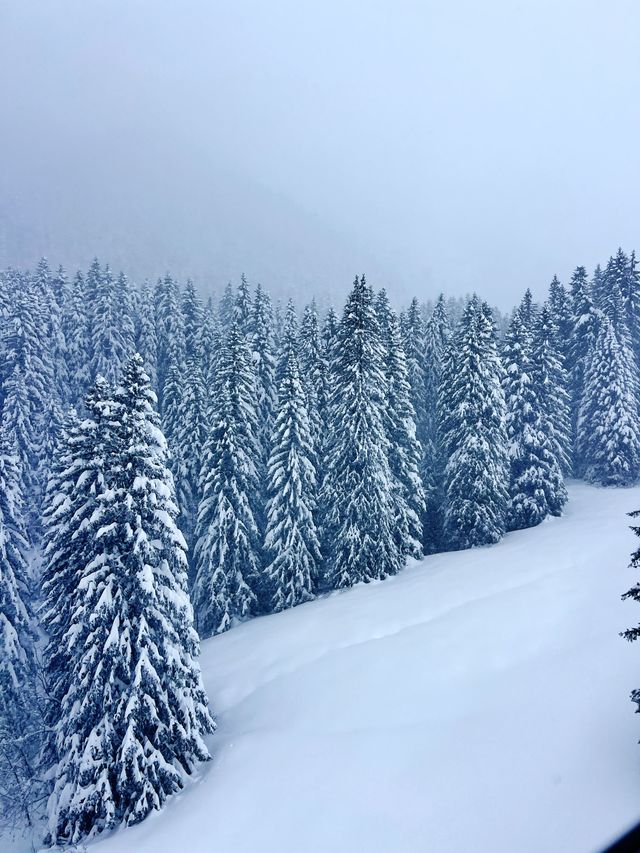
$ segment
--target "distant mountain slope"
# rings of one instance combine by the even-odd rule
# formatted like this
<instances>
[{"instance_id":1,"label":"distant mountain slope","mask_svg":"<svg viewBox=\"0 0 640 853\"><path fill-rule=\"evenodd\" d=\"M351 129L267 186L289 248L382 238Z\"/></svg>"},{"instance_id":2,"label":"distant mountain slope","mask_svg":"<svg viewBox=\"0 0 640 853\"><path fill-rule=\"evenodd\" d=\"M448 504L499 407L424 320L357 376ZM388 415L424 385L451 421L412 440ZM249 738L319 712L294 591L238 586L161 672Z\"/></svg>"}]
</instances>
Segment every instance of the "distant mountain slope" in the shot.
<instances>
[{"instance_id":1,"label":"distant mountain slope","mask_svg":"<svg viewBox=\"0 0 640 853\"><path fill-rule=\"evenodd\" d=\"M167 853L178 850L236 853L351 853L511 851L580 853L596 849L640 816L640 723L627 696L640 682L639 649L625 643L616 633L638 619L637 607L619 600L634 579L634 571L625 568L635 542L624 513L640 505L640 488L607 491L573 483L567 516L509 536L496 547L431 557L382 584L361 587L276 615L256 620L204 643L202 667L220 728L211 742L215 758L202 777L160 814L103 842L104 853Z\"/></svg>"},{"instance_id":2,"label":"distant mountain slope","mask_svg":"<svg viewBox=\"0 0 640 853\"><path fill-rule=\"evenodd\" d=\"M111 153L107 173L102 171L99 156L92 172L85 162L36 164L29 174L5 173L0 179L0 266L33 266L44 253L53 265L61 263L72 271L79 266L86 269L94 254L138 280L160 276L168 270L180 278L193 277L205 292L210 289L220 292L229 279L236 282L244 271L252 282L261 281L277 299L299 294L301 301L314 295L341 305L354 276L364 271L382 287L390 279L372 254L361 249L352 237L329 225L285 196L272 191L257 182L212 165L207 170L195 167L195 161L173 162L166 148L161 158L147 161L138 153L120 152L122 161L118 169L118 155Z\"/></svg>"}]
</instances>

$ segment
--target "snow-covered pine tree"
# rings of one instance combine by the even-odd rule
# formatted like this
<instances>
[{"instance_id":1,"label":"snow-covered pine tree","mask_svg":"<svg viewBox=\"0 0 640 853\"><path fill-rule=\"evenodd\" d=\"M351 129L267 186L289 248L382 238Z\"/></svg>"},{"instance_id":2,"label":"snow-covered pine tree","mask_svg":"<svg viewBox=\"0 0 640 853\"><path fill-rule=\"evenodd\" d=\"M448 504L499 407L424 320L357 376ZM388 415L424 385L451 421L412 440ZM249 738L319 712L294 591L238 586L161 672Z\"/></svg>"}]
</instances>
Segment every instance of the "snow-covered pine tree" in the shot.
<instances>
[{"instance_id":1,"label":"snow-covered pine tree","mask_svg":"<svg viewBox=\"0 0 640 853\"><path fill-rule=\"evenodd\" d=\"M67 396L68 402L73 405L77 405L81 400L86 392L90 379L90 323L89 312L90 304L88 300L85 281L80 271L74 277L69 297L65 304L62 323L66 347L67 372L69 379L69 386Z\"/></svg>"},{"instance_id":2,"label":"snow-covered pine tree","mask_svg":"<svg viewBox=\"0 0 640 853\"><path fill-rule=\"evenodd\" d=\"M599 263L595 269L589 286L589 290L592 302L596 309L601 309L603 303L606 297L606 281L605 274ZM578 266L576 273L580 268Z\"/></svg>"},{"instance_id":3,"label":"snow-covered pine tree","mask_svg":"<svg viewBox=\"0 0 640 853\"><path fill-rule=\"evenodd\" d=\"M67 371L65 338L63 328L62 303L58 302L56 293L60 291L61 297L64 286L64 273L62 281L55 279L51 272L46 258L41 258L33 276L33 291L37 306L37 325L42 331L41 336L42 346L41 357L47 371L47 377L51 377L53 383L49 390L49 397L54 398L56 404L63 404L66 400L69 378Z\"/></svg>"},{"instance_id":4,"label":"snow-covered pine tree","mask_svg":"<svg viewBox=\"0 0 640 853\"><path fill-rule=\"evenodd\" d=\"M534 300L530 288L527 288L523 297L517 310L521 318L527 334L531 336L536 320L538 311L538 307Z\"/></svg>"},{"instance_id":5,"label":"snow-covered pine tree","mask_svg":"<svg viewBox=\"0 0 640 853\"><path fill-rule=\"evenodd\" d=\"M249 339L251 335L251 323L252 303L249 285L243 272L236 292L233 313L233 321L237 323L239 329L243 335Z\"/></svg>"},{"instance_id":6,"label":"snow-covered pine tree","mask_svg":"<svg viewBox=\"0 0 640 853\"><path fill-rule=\"evenodd\" d=\"M218 367L221 345L220 323L210 299L203 311L203 320L197 344L197 354L205 386L209 391L213 388Z\"/></svg>"},{"instance_id":7,"label":"snow-covered pine tree","mask_svg":"<svg viewBox=\"0 0 640 853\"><path fill-rule=\"evenodd\" d=\"M502 372L497 349L496 333L489 308L474 297L468 304L449 347L443 370L440 395L442 448L447 462L445 470L444 542L446 547L453 550L495 543L504 533L508 494L508 463L505 429L505 402L501 384Z\"/></svg>"},{"instance_id":8,"label":"snow-covered pine tree","mask_svg":"<svg viewBox=\"0 0 640 853\"><path fill-rule=\"evenodd\" d=\"M299 371L297 321L294 305L290 300L286 313L282 349L279 356L278 371L279 381L277 413L273 430L268 468L268 494L266 510L265 558L267 583L271 593L270 609L277 612L312 599L317 585L321 561L319 541L314 518L316 499L316 474L313 459L313 445L305 394Z\"/></svg>"},{"instance_id":9,"label":"snow-covered pine tree","mask_svg":"<svg viewBox=\"0 0 640 853\"><path fill-rule=\"evenodd\" d=\"M155 307L153 293L148 281L145 281L140 291L137 302L137 308L135 324L135 344L136 350L142 357L145 370L150 379L152 387L157 388L157 373L158 343L156 329Z\"/></svg>"},{"instance_id":10,"label":"snow-covered pine tree","mask_svg":"<svg viewBox=\"0 0 640 853\"><path fill-rule=\"evenodd\" d=\"M99 493L88 526L93 545L72 593L72 622L64 639L70 654L70 677L56 729L57 762L54 786L49 803L49 842L58 844L76 843L122 824L132 825L162 806L167 797L180 790L198 762L210 757L202 736L213 729L198 662L199 642L194 628L187 586L184 541L177 528L173 481L166 464L166 446L154 408L155 400L139 354L126 364L120 384L106 408L109 436L106 452L106 488Z\"/></svg>"},{"instance_id":11,"label":"snow-covered pine tree","mask_svg":"<svg viewBox=\"0 0 640 853\"><path fill-rule=\"evenodd\" d=\"M219 303L218 310L219 319L222 329L228 330L233 322L235 301L235 294L232 283L228 282Z\"/></svg>"},{"instance_id":12,"label":"snow-covered pine tree","mask_svg":"<svg viewBox=\"0 0 640 853\"><path fill-rule=\"evenodd\" d=\"M41 460L43 449L42 435L44 398L40 404L28 393L26 376L33 377L33 373L29 370L26 375L21 365L17 363L3 388L4 398L1 423L2 432L15 457L16 478L19 491L25 502L24 522L28 539L33 544L38 540L40 529L41 478L43 467Z\"/></svg>"},{"instance_id":13,"label":"snow-covered pine tree","mask_svg":"<svg viewBox=\"0 0 640 853\"><path fill-rule=\"evenodd\" d=\"M270 297L258 283L254 297L249 324L250 343L256 386L256 412L259 430L259 440L265 470L261 474L261 480L265 482L266 466L269 453L277 395L275 372L276 366L273 338L273 315Z\"/></svg>"},{"instance_id":14,"label":"snow-covered pine tree","mask_svg":"<svg viewBox=\"0 0 640 853\"><path fill-rule=\"evenodd\" d=\"M548 310L550 314L550 318L556 329L557 339L557 346L562 362L562 366L566 371L570 371L571 357L571 341L573 333L573 322L570 297L566 289L555 275L549 286Z\"/></svg>"},{"instance_id":15,"label":"snow-covered pine tree","mask_svg":"<svg viewBox=\"0 0 640 853\"><path fill-rule=\"evenodd\" d=\"M194 283L191 279L188 279L182 296L182 303L181 307L184 325L185 349L185 358L189 359L197 356L200 336L204 318L204 310L201 299L198 297Z\"/></svg>"},{"instance_id":16,"label":"snow-covered pine tree","mask_svg":"<svg viewBox=\"0 0 640 853\"><path fill-rule=\"evenodd\" d=\"M627 314L627 324L631 337L636 363L640 366L640 272L634 250L629 257L628 267L623 289L623 293Z\"/></svg>"},{"instance_id":17,"label":"snow-covered pine tree","mask_svg":"<svg viewBox=\"0 0 640 853\"><path fill-rule=\"evenodd\" d=\"M178 520L189 549L189 563L193 573L193 556L194 532L198 508L201 498L201 470L204 457L204 452L210 429L208 396L198 357L192 356L187 362L175 431L173 455L171 467L174 474L176 492L180 513Z\"/></svg>"},{"instance_id":18,"label":"snow-covered pine tree","mask_svg":"<svg viewBox=\"0 0 640 853\"><path fill-rule=\"evenodd\" d=\"M159 280L155 292L157 351L157 383L160 414L164 417L164 395L165 383L172 365L176 365L178 370L182 372L184 368L186 347L185 338L184 320L180 306L181 300L179 285L167 274L163 279Z\"/></svg>"},{"instance_id":19,"label":"snow-covered pine tree","mask_svg":"<svg viewBox=\"0 0 640 853\"><path fill-rule=\"evenodd\" d=\"M229 329L221 354L212 427L204 454L201 489L202 497L198 511L195 551L196 576L193 588L193 596L198 628L202 637L228 630L235 619L243 619L258 612L259 604L268 596L260 581L261 552L259 529L256 520L256 498L259 494L257 471L259 452L255 406L254 379L248 343L235 320Z\"/></svg>"},{"instance_id":20,"label":"snow-covered pine tree","mask_svg":"<svg viewBox=\"0 0 640 853\"><path fill-rule=\"evenodd\" d=\"M631 359L626 342L619 340L609 317L603 317L594 348L590 356L584 378L582 396L577 425L577 452L582 462L585 480L602 485L623 486L636 482L640 472L640 423L638 414L637 379L631 372Z\"/></svg>"},{"instance_id":21,"label":"snow-covered pine tree","mask_svg":"<svg viewBox=\"0 0 640 853\"><path fill-rule=\"evenodd\" d=\"M584 469L584 461L581 457L578 446L578 420L580 407L582 403L586 367L589 362L594 349L601 321L601 315L594 305L586 269L582 266L578 266L571 279L571 294L573 325L570 354L569 390L571 401L572 441L574 451L573 470L574 476L582 476Z\"/></svg>"},{"instance_id":22,"label":"snow-covered pine tree","mask_svg":"<svg viewBox=\"0 0 640 853\"><path fill-rule=\"evenodd\" d=\"M322 450L326 426L326 411L328 391L327 386L327 365L324 357L319 320L315 300L304 307L299 337L299 349L300 373L303 384L312 437L313 457L317 469L322 458Z\"/></svg>"},{"instance_id":23,"label":"snow-covered pine tree","mask_svg":"<svg viewBox=\"0 0 640 853\"><path fill-rule=\"evenodd\" d=\"M169 364L165 377L163 389L162 429L168 444L171 457L176 452L177 446L176 438L179 427L179 422L185 386L186 365L182 362L178 362L175 352L171 352Z\"/></svg>"},{"instance_id":24,"label":"snow-covered pine tree","mask_svg":"<svg viewBox=\"0 0 640 853\"><path fill-rule=\"evenodd\" d=\"M80 419L73 411L68 414L58 444L45 494L43 517L42 600L40 619L47 637L44 659L47 702L45 712L48 732L52 733L59 718L62 701L68 689L71 675L71 658L65 639L72 622L73 596L85 565L92 559L94 545L88 523L98 505L98 497L105 489L105 469L108 438L106 423L111 390L105 379L99 377L86 396L84 404L86 415ZM50 767L56 762L55 738L51 737L46 750L46 760Z\"/></svg>"},{"instance_id":25,"label":"snow-covered pine tree","mask_svg":"<svg viewBox=\"0 0 640 853\"><path fill-rule=\"evenodd\" d=\"M552 452L564 476L568 476L572 470L572 455L570 407L567 373L563 366L562 354L559 348L560 336L552 318L552 311L549 304L545 302L539 315L535 326L531 352L532 376L539 407L541 420L540 429L547 438Z\"/></svg>"},{"instance_id":26,"label":"snow-covered pine tree","mask_svg":"<svg viewBox=\"0 0 640 853\"><path fill-rule=\"evenodd\" d=\"M520 312L516 312L511 322L503 350L504 372L503 385L507 410L506 429L510 465L509 494L506 516L507 530L515 530L535 526L540 523L549 515L560 515L567 498L560 468L551 448L549 438L543 431L544 422L541 416L541 405L533 376L534 370L530 357L531 343L529 333Z\"/></svg>"},{"instance_id":27,"label":"snow-covered pine tree","mask_svg":"<svg viewBox=\"0 0 640 853\"><path fill-rule=\"evenodd\" d=\"M33 824L37 802L42 795L42 783L38 781L37 764L40 750L42 725L38 715L38 702L36 693L35 634L29 603L31 596L26 558L28 546L22 522L22 498L15 455L4 431L0 428L0 819L4 829Z\"/></svg>"},{"instance_id":28,"label":"snow-covered pine tree","mask_svg":"<svg viewBox=\"0 0 640 853\"><path fill-rule=\"evenodd\" d=\"M441 447L440 424L439 391L441 385L443 369L451 333L445 300L442 293L436 302L432 313L425 326L424 365L424 394L425 412L423 446L423 452L420 471L425 491L426 510L423 522L425 553L433 553L442 550L445 461Z\"/></svg>"},{"instance_id":29,"label":"snow-covered pine tree","mask_svg":"<svg viewBox=\"0 0 640 853\"><path fill-rule=\"evenodd\" d=\"M383 288L376 298L375 305L383 349L383 366L385 377L384 414L384 426L388 444L388 459L391 473L395 480L394 533L398 549L402 554L420 558L423 553L423 521L426 511L424 490L420 472L423 454L422 449L416 437L415 414L411 402L407 368L398 319L389 302L386 292Z\"/></svg>"},{"instance_id":30,"label":"snow-covered pine tree","mask_svg":"<svg viewBox=\"0 0 640 853\"><path fill-rule=\"evenodd\" d=\"M329 413L332 435L325 460L325 477L322 489L322 529L325 565L325 582L329 588L339 588L383 578L398 572L404 561L393 534L394 480L388 461L388 443L384 427L384 351L370 291L363 276L356 279L345 306L336 338L332 361L333 372Z\"/></svg>"},{"instance_id":31,"label":"snow-covered pine tree","mask_svg":"<svg viewBox=\"0 0 640 853\"><path fill-rule=\"evenodd\" d=\"M95 300L93 304L92 332L93 352L91 367L91 374L93 381L98 376L103 376L109 381L115 380L132 351L133 345L133 333L128 286L124 277L115 280L108 264L102 271L96 285Z\"/></svg>"},{"instance_id":32,"label":"snow-covered pine tree","mask_svg":"<svg viewBox=\"0 0 640 853\"><path fill-rule=\"evenodd\" d=\"M416 414L416 427L418 441L425 450L428 446L426 415L425 388L425 331L421 309L418 300L414 298L405 314L401 325L402 333L402 341L405 354L411 393L411 403Z\"/></svg>"}]
</instances>

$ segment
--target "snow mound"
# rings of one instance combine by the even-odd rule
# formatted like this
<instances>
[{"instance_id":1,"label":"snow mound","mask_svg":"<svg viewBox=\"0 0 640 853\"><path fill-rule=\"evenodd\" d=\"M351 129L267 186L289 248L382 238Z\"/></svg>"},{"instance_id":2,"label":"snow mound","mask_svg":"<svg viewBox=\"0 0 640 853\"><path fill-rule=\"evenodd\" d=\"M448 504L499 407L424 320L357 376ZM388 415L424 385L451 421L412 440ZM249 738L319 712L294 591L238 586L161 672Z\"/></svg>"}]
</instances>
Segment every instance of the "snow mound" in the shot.
<instances>
[{"instance_id":1,"label":"snow mound","mask_svg":"<svg viewBox=\"0 0 640 853\"><path fill-rule=\"evenodd\" d=\"M617 633L640 618L637 606L619 599L636 577L626 566L636 542L624 513L640 506L640 488L607 491L574 483L565 517L510 535L495 547L434 556L415 563L394 579L356 588L276 615L254 620L203 644L203 673L220 729L210 740L214 758L196 781L161 813L98 844L107 853L177 851L235 853L366 853L502 851L595 851L640 816L640 722L627 695L640 684L640 648L624 642Z\"/></svg>"}]
</instances>

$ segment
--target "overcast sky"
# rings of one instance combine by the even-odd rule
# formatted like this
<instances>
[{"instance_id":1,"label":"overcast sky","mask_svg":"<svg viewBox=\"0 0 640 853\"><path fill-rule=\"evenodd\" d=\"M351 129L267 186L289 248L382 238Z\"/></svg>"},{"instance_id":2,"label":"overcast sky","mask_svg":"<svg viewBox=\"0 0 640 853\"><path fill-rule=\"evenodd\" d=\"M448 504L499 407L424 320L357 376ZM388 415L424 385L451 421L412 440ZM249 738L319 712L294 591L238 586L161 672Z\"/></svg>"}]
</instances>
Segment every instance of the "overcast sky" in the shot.
<instances>
[{"instance_id":1,"label":"overcast sky","mask_svg":"<svg viewBox=\"0 0 640 853\"><path fill-rule=\"evenodd\" d=\"M343 294L356 273L365 270L374 284L387 286L398 299L475 290L506 308L530 285L540 296L555 272L566 281L577 263L592 267L622 246L640 249L640 2L634 0L318 0L0 0L0 262L31 262L43 253L72 267L97 254L137 276L155 276L168 267L217 286L243 272L278 292Z\"/></svg>"}]
</instances>

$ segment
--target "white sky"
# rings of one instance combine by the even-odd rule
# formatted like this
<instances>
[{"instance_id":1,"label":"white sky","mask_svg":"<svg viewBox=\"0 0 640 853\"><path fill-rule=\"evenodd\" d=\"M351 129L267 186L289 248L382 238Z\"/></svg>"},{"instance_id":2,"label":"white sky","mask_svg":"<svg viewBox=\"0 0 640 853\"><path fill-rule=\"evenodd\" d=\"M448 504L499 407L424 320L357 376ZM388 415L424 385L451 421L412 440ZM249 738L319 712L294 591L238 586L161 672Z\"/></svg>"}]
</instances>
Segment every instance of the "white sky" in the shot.
<instances>
[{"instance_id":1,"label":"white sky","mask_svg":"<svg viewBox=\"0 0 640 853\"><path fill-rule=\"evenodd\" d=\"M359 271L400 298L476 290L506 308L529 286L541 294L555 272L565 281L579 262L592 267L618 248L640 248L640 3L635 0L367 0L0 0L0 262L31 262L42 252L73 267L97 253L138 276L160 274L166 267L220 286L243 271L276 292L343 293Z\"/></svg>"}]
</instances>

